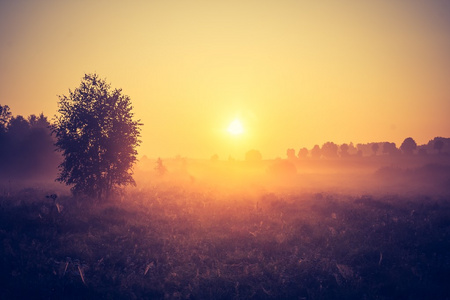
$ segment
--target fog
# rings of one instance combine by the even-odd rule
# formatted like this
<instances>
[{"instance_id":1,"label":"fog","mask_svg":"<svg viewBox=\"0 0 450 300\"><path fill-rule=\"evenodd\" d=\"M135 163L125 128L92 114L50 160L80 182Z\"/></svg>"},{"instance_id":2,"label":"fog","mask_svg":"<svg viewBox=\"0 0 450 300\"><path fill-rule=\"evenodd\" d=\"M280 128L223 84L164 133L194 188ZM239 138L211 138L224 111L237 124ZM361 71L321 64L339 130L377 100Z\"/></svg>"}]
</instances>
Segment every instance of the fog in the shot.
<instances>
[{"instance_id":1,"label":"fog","mask_svg":"<svg viewBox=\"0 0 450 300\"><path fill-rule=\"evenodd\" d=\"M169 188L176 187L191 191L213 193L216 198L227 198L233 195L243 195L259 197L266 194L331 193L354 195L384 195L388 194L437 196L450 194L450 157L446 155L436 156L399 156L386 156L359 157L328 159L283 159L252 161L243 161L229 160L225 161L213 160L192 160L184 158L166 159L161 160L164 171L158 169L156 160L144 158L139 161L135 168L135 177L137 184L137 189L144 190L159 187Z\"/></svg>"}]
</instances>

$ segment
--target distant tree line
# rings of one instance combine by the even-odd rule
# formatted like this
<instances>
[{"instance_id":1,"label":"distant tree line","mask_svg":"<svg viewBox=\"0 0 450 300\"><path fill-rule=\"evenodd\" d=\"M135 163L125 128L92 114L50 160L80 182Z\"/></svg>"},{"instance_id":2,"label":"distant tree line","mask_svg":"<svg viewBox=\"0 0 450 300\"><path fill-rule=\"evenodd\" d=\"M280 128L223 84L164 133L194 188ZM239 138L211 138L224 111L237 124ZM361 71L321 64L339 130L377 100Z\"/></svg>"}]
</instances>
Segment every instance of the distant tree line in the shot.
<instances>
[{"instance_id":1,"label":"distant tree line","mask_svg":"<svg viewBox=\"0 0 450 300\"><path fill-rule=\"evenodd\" d=\"M51 134L50 124L46 116L42 114L36 115L31 115L26 118L20 115L13 116L8 105L0 105L0 179L32 179L36 178L43 179L54 179L61 156L55 152L54 139Z\"/></svg>"},{"instance_id":2,"label":"distant tree line","mask_svg":"<svg viewBox=\"0 0 450 300\"><path fill-rule=\"evenodd\" d=\"M309 158L314 159L325 159L342 158L372 156L378 156L383 155L388 156L407 155L405 156L418 155L422 156L429 155L438 155L447 154L450 149L450 138L436 137L428 142L427 144L418 146L414 139L408 136L398 148L395 143L389 142L375 142L363 144L357 144L356 146L352 143L346 143L339 145L332 142L327 142L322 145L323 146L315 145L311 150L304 147L297 152L292 148L287 149L286 154L287 158L292 160L297 159L305 159Z\"/></svg>"}]
</instances>

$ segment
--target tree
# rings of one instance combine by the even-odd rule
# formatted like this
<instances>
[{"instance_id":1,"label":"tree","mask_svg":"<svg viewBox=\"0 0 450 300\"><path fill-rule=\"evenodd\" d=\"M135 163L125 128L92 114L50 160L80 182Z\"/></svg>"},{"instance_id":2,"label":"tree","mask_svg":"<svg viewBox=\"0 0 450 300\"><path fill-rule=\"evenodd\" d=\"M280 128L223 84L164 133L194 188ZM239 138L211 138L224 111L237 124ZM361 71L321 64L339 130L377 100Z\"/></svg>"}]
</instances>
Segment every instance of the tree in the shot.
<instances>
[{"instance_id":1,"label":"tree","mask_svg":"<svg viewBox=\"0 0 450 300\"><path fill-rule=\"evenodd\" d=\"M305 148L301 148L298 153L298 158L302 158L303 159L307 157L308 153L308 149L304 147Z\"/></svg>"},{"instance_id":2,"label":"tree","mask_svg":"<svg viewBox=\"0 0 450 300\"><path fill-rule=\"evenodd\" d=\"M415 141L410 137L409 137L405 139L401 145L400 148L405 155L412 155L414 150L417 148L417 145Z\"/></svg>"},{"instance_id":3,"label":"tree","mask_svg":"<svg viewBox=\"0 0 450 300\"><path fill-rule=\"evenodd\" d=\"M260 152L257 150L253 149L246 152L245 157L245 161L252 163L256 163L261 161L262 160L262 156Z\"/></svg>"},{"instance_id":4,"label":"tree","mask_svg":"<svg viewBox=\"0 0 450 300\"><path fill-rule=\"evenodd\" d=\"M379 149L379 144L377 143L373 143L371 147L371 148L373 152L373 156L376 156Z\"/></svg>"},{"instance_id":5,"label":"tree","mask_svg":"<svg viewBox=\"0 0 450 300\"><path fill-rule=\"evenodd\" d=\"M320 146L319 145L315 145L311 150L311 157L317 159L319 159L320 158L322 153L321 152Z\"/></svg>"},{"instance_id":6,"label":"tree","mask_svg":"<svg viewBox=\"0 0 450 300\"><path fill-rule=\"evenodd\" d=\"M341 157L343 157L344 158L349 156L349 151L348 153L349 148L348 144L345 143L340 146L340 153Z\"/></svg>"},{"instance_id":7,"label":"tree","mask_svg":"<svg viewBox=\"0 0 450 300\"><path fill-rule=\"evenodd\" d=\"M292 159L290 160L296 159L295 150L296 149L289 148L288 150L287 148L286 154L288 159Z\"/></svg>"},{"instance_id":8,"label":"tree","mask_svg":"<svg viewBox=\"0 0 450 300\"><path fill-rule=\"evenodd\" d=\"M438 151L439 154L441 154L441 152L444 146L444 143L442 139L437 139L436 137L434 144L433 143L433 148Z\"/></svg>"},{"instance_id":9,"label":"tree","mask_svg":"<svg viewBox=\"0 0 450 300\"><path fill-rule=\"evenodd\" d=\"M165 167L161 158L158 158L156 162L155 170L159 176L164 176L167 172L167 168Z\"/></svg>"},{"instance_id":10,"label":"tree","mask_svg":"<svg viewBox=\"0 0 450 300\"><path fill-rule=\"evenodd\" d=\"M20 140L24 140L29 132L30 128L30 125L28 121L23 116L19 115L15 117L11 117L7 129L9 134L13 139Z\"/></svg>"},{"instance_id":11,"label":"tree","mask_svg":"<svg viewBox=\"0 0 450 300\"><path fill-rule=\"evenodd\" d=\"M11 119L11 114L9 106L5 105L4 106L0 105L0 133L5 132L10 119Z\"/></svg>"},{"instance_id":12,"label":"tree","mask_svg":"<svg viewBox=\"0 0 450 300\"><path fill-rule=\"evenodd\" d=\"M45 117L42 112L39 116L34 115L34 114L29 116L28 119L29 124L32 129L42 129L49 130L50 128L50 124L46 117Z\"/></svg>"},{"instance_id":13,"label":"tree","mask_svg":"<svg viewBox=\"0 0 450 300\"><path fill-rule=\"evenodd\" d=\"M398 150L395 143L385 142L383 144L383 153L390 155L394 155L398 154Z\"/></svg>"},{"instance_id":14,"label":"tree","mask_svg":"<svg viewBox=\"0 0 450 300\"><path fill-rule=\"evenodd\" d=\"M135 184L132 174L131 168L136 161L136 148L140 143L139 139L141 122L133 120L132 106L130 98L122 93L121 89L112 90L110 85L104 79L100 79L97 74L86 74L82 79L80 86L73 91L69 90L69 95L59 96L59 116L55 116L55 122L53 129L57 139L56 146L63 156L63 161L59 167L60 172L57 180L72 186L72 191L76 194L82 193L99 199L109 197L111 190L115 187L130 184Z\"/></svg>"},{"instance_id":15,"label":"tree","mask_svg":"<svg viewBox=\"0 0 450 300\"><path fill-rule=\"evenodd\" d=\"M338 147L335 143L331 142L326 142L322 147L322 155L328 158L333 158L337 157L338 149Z\"/></svg>"}]
</instances>

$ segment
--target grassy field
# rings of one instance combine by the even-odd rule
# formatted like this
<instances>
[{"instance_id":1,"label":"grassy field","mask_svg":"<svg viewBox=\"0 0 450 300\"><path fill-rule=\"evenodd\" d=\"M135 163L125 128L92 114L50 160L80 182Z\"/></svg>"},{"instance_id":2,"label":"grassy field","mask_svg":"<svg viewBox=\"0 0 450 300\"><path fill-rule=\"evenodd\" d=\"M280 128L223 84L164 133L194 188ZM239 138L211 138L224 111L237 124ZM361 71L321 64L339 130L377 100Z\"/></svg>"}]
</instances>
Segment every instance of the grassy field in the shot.
<instances>
[{"instance_id":1,"label":"grassy field","mask_svg":"<svg viewBox=\"0 0 450 300\"><path fill-rule=\"evenodd\" d=\"M25 189L8 196L0 197L0 299L263 299L450 299L450 198L442 196L405 196L393 195L379 196L324 193L268 193L259 195L233 194L220 197L212 191L195 192L179 188L165 188L161 187L127 193L110 203L94 203L87 199L60 196L54 204L52 199L45 198L45 190Z\"/></svg>"}]
</instances>

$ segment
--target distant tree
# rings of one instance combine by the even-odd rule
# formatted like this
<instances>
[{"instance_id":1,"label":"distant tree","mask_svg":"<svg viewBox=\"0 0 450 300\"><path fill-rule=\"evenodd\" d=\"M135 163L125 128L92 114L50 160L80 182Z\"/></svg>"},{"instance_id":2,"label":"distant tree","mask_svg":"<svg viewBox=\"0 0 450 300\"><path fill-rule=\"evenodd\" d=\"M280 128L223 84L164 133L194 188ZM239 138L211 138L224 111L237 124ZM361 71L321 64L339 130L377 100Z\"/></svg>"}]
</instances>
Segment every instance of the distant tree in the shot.
<instances>
[{"instance_id":1,"label":"distant tree","mask_svg":"<svg viewBox=\"0 0 450 300\"><path fill-rule=\"evenodd\" d=\"M363 151L361 150L357 150L356 154L354 155L359 158L363 157Z\"/></svg>"},{"instance_id":2,"label":"distant tree","mask_svg":"<svg viewBox=\"0 0 450 300\"><path fill-rule=\"evenodd\" d=\"M55 141L51 135L50 124L45 116L42 114L38 117L31 115L27 119L21 116L11 117L10 115L6 130L0 136L0 177L4 177L18 179L27 179L39 177L40 179L45 178L54 177L61 157L55 151Z\"/></svg>"},{"instance_id":3,"label":"distant tree","mask_svg":"<svg viewBox=\"0 0 450 300\"><path fill-rule=\"evenodd\" d=\"M46 174L51 174L54 176L61 158L59 153L55 153L56 148L55 145L56 140L52 135L51 130L51 126L47 118L42 113L38 116L32 115L27 118L30 126L30 130L27 142L29 143L28 158L30 161L29 165L33 167L33 169L38 170Z\"/></svg>"},{"instance_id":4,"label":"distant tree","mask_svg":"<svg viewBox=\"0 0 450 300\"><path fill-rule=\"evenodd\" d=\"M398 154L398 149L396 147L395 143L386 142L384 143L383 144L383 153L390 155L394 155Z\"/></svg>"},{"instance_id":5,"label":"distant tree","mask_svg":"<svg viewBox=\"0 0 450 300\"><path fill-rule=\"evenodd\" d=\"M60 173L57 180L72 186L72 190L75 194L82 193L99 199L108 198L112 189L117 186L134 184L131 168L136 161L136 148L139 144L140 128L141 124L133 119L132 107L130 98L122 93L121 89L111 89L110 85L104 79L100 79L97 74L86 74L83 78L80 85L73 91L69 90L69 95L59 96L59 116L55 116L55 122L53 129L57 139L56 146L62 154L64 159L59 167Z\"/></svg>"},{"instance_id":6,"label":"distant tree","mask_svg":"<svg viewBox=\"0 0 450 300\"><path fill-rule=\"evenodd\" d=\"M245 157L245 161L250 162L260 162L262 160L262 156L260 152L257 150L252 149L247 152L246 151Z\"/></svg>"},{"instance_id":7,"label":"distant tree","mask_svg":"<svg viewBox=\"0 0 450 300\"><path fill-rule=\"evenodd\" d=\"M316 159L320 158L322 154L321 151L320 147L319 145L315 145L312 149L311 152L311 157Z\"/></svg>"},{"instance_id":8,"label":"distant tree","mask_svg":"<svg viewBox=\"0 0 450 300\"><path fill-rule=\"evenodd\" d=\"M439 154L441 154L441 152L444 146L444 142L440 139L435 139L435 141L433 145L433 149L438 151Z\"/></svg>"},{"instance_id":9,"label":"distant tree","mask_svg":"<svg viewBox=\"0 0 450 300\"><path fill-rule=\"evenodd\" d=\"M7 130L9 135L14 139L19 140L24 140L28 133L30 128L30 124L29 123L23 116L19 115L15 117L11 117L10 121L9 122Z\"/></svg>"},{"instance_id":10,"label":"distant tree","mask_svg":"<svg viewBox=\"0 0 450 300\"><path fill-rule=\"evenodd\" d=\"M421 148L418 150L418 154L421 156L427 156L428 154L427 150L425 149L427 148Z\"/></svg>"},{"instance_id":11,"label":"distant tree","mask_svg":"<svg viewBox=\"0 0 450 300\"><path fill-rule=\"evenodd\" d=\"M322 155L328 158L336 158L338 154L338 147L335 143L331 142L328 142L324 144L321 149L322 149Z\"/></svg>"},{"instance_id":12,"label":"distant tree","mask_svg":"<svg viewBox=\"0 0 450 300\"><path fill-rule=\"evenodd\" d=\"M42 113L38 115L40 116L33 115L35 114L29 116L28 119L29 124L31 128L37 128L46 129L50 130L50 124L47 118Z\"/></svg>"},{"instance_id":13,"label":"distant tree","mask_svg":"<svg viewBox=\"0 0 450 300\"><path fill-rule=\"evenodd\" d=\"M0 105L0 133L5 132L10 119L11 119L11 114L9 106L5 105L4 106Z\"/></svg>"},{"instance_id":14,"label":"distant tree","mask_svg":"<svg viewBox=\"0 0 450 300\"><path fill-rule=\"evenodd\" d=\"M348 153L349 148L348 144L345 143L340 146L340 156L344 158L349 156L349 151Z\"/></svg>"},{"instance_id":15,"label":"distant tree","mask_svg":"<svg viewBox=\"0 0 450 300\"><path fill-rule=\"evenodd\" d=\"M401 145L400 148L405 155L412 155L414 150L417 148L417 145L415 141L410 137L409 137L405 139Z\"/></svg>"},{"instance_id":16,"label":"distant tree","mask_svg":"<svg viewBox=\"0 0 450 300\"><path fill-rule=\"evenodd\" d=\"M376 156L379 149L379 144L377 143L373 143L371 149L372 147L373 155Z\"/></svg>"},{"instance_id":17,"label":"distant tree","mask_svg":"<svg viewBox=\"0 0 450 300\"><path fill-rule=\"evenodd\" d=\"M211 156L211 161L213 162L217 162L219 160L219 156L216 154L215 154Z\"/></svg>"},{"instance_id":18,"label":"distant tree","mask_svg":"<svg viewBox=\"0 0 450 300\"><path fill-rule=\"evenodd\" d=\"M306 148L301 148L298 153L298 158L299 158L303 159L307 157L308 153L308 149Z\"/></svg>"},{"instance_id":19,"label":"distant tree","mask_svg":"<svg viewBox=\"0 0 450 300\"><path fill-rule=\"evenodd\" d=\"M357 149L354 145L353 142L351 142L349 143L349 147L348 151L349 155L353 155L357 153L358 150Z\"/></svg>"},{"instance_id":20,"label":"distant tree","mask_svg":"<svg viewBox=\"0 0 450 300\"><path fill-rule=\"evenodd\" d=\"M291 159L296 159L295 150L296 149L289 148L288 150L287 148L286 155L287 153L287 158L293 160Z\"/></svg>"},{"instance_id":21,"label":"distant tree","mask_svg":"<svg viewBox=\"0 0 450 300\"><path fill-rule=\"evenodd\" d=\"M156 162L155 170L159 176L162 176L166 174L167 172L167 168L165 167L161 158L158 158Z\"/></svg>"}]
</instances>

